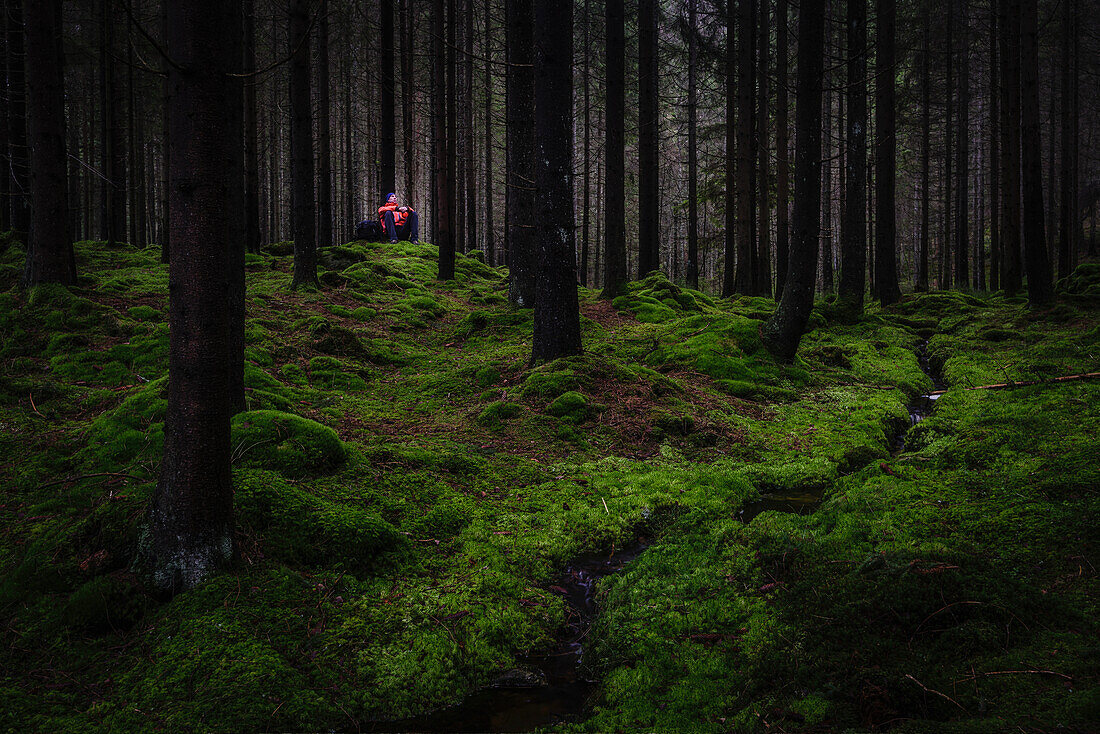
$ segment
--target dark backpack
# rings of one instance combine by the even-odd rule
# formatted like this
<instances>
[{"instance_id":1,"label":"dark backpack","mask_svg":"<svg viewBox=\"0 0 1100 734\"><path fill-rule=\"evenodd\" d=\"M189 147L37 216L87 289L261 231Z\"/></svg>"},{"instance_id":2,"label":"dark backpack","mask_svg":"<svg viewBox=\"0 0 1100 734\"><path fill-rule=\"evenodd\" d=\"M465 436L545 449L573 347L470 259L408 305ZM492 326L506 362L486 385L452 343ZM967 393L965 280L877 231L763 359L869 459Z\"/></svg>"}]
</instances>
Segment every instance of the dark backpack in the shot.
<instances>
[{"instance_id":1,"label":"dark backpack","mask_svg":"<svg viewBox=\"0 0 1100 734\"><path fill-rule=\"evenodd\" d=\"M377 220L363 220L358 225L356 229L356 239L372 242L382 242L384 233L382 226Z\"/></svg>"}]
</instances>

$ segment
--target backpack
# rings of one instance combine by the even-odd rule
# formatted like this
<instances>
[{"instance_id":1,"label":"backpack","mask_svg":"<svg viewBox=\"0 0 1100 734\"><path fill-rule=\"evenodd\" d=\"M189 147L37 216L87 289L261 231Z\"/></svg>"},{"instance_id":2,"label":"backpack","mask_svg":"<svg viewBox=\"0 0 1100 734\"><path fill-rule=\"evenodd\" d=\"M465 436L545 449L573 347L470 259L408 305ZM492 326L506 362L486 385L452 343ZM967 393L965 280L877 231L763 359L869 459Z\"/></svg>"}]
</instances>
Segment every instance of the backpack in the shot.
<instances>
[{"instance_id":1,"label":"backpack","mask_svg":"<svg viewBox=\"0 0 1100 734\"><path fill-rule=\"evenodd\" d=\"M372 242L382 242L384 233L382 226L377 220L363 220L358 225L356 229L356 239Z\"/></svg>"}]
</instances>

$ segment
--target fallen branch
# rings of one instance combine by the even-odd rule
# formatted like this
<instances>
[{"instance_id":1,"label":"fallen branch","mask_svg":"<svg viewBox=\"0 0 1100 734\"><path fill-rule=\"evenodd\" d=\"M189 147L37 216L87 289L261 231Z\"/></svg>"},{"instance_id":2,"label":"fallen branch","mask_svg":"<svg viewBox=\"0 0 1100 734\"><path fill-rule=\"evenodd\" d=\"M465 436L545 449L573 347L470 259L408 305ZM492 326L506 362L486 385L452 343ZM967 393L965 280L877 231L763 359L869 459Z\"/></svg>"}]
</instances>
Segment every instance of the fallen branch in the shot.
<instances>
[{"instance_id":1,"label":"fallen branch","mask_svg":"<svg viewBox=\"0 0 1100 734\"><path fill-rule=\"evenodd\" d=\"M906 673L905 677L911 680L925 691L941 697L950 702L965 712L967 710L953 699L943 693L927 687L912 676Z\"/></svg>"},{"instance_id":2,"label":"fallen branch","mask_svg":"<svg viewBox=\"0 0 1100 734\"><path fill-rule=\"evenodd\" d=\"M1046 380L1014 381L988 385L966 387L965 390L990 390L1005 389L1042 384L1100 378L1100 372L1090 372L1053 378ZM939 396L946 393L948 389L941 389L927 393L927 396Z\"/></svg>"},{"instance_id":3,"label":"fallen branch","mask_svg":"<svg viewBox=\"0 0 1100 734\"><path fill-rule=\"evenodd\" d=\"M131 474L110 472L101 472L70 477L56 480L39 485L39 489L45 488L59 484L74 482L97 477L114 477L127 478L139 481L144 481L145 479Z\"/></svg>"},{"instance_id":4,"label":"fallen branch","mask_svg":"<svg viewBox=\"0 0 1100 734\"><path fill-rule=\"evenodd\" d=\"M1032 674L1049 675L1059 677L1069 681L1073 680L1072 676L1048 670L1012 670L996 671L977 673L971 676L955 681L955 683L965 682L973 680L979 677L985 677L1015 674Z\"/></svg>"}]
</instances>

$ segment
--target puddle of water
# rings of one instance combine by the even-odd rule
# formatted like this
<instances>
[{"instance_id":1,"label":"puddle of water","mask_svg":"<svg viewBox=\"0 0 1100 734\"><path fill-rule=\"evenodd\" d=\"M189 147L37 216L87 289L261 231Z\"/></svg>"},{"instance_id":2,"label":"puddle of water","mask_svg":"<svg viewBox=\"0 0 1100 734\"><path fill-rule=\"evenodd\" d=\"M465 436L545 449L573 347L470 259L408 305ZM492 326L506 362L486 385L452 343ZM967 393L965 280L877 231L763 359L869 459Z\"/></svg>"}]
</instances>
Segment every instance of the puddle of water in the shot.
<instances>
[{"instance_id":1,"label":"puddle of water","mask_svg":"<svg viewBox=\"0 0 1100 734\"><path fill-rule=\"evenodd\" d=\"M934 389L931 393L918 396L913 402L907 406L910 419L910 424L895 437L892 453L896 455L905 450L905 438L908 430L919 423L935 409L936 402L942 395L945 385L941 378L931 369L928 353L928 341L924 340L916 350L919 366L932 380Z\"/></svg>"},{"instance_id":2,"label":"puddle of water","mask_svg":"<svg viewBox=\"0 0 1100 734\"><path fill-rule=\"evenodd\" d=\"M611 553L585 556L576 559L549 588L564 597L567 605L567 624L557 647L548 653L519 659L515 673L493 686L475 692L456 705L414 718L375 723L370 732L527 732L539 728L583 719L596 683L583 665L584 641L596 612L595 591L599 580L622 569L648 547L648 543L640 538L628 547Z\"/></svg>"}]
</instances>

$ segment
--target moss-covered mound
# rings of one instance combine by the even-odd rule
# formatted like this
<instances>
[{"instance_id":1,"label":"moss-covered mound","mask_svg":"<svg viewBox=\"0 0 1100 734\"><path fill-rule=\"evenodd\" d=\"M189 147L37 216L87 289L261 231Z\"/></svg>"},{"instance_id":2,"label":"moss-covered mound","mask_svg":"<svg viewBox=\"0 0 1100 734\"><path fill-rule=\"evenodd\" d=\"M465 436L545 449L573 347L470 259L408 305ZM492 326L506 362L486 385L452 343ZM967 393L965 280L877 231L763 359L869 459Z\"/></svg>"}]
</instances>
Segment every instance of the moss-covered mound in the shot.
<instances>
[{"instance_id":1,"label":"moss-covered mound","mask_svg":"<svg viewBox=\"0 0 1100 734\"><path fill-rule=\"evenodd\" d=\"M343 463L347 457L346 448L333 430L312 420L288 413L270 410L257 410L237 414L232 420L232 431L235 459L239 465L274 469L290 477L310 476L330 471Z\"/></svg>"}]
</instances>

